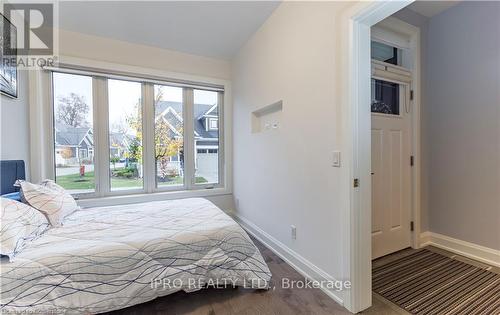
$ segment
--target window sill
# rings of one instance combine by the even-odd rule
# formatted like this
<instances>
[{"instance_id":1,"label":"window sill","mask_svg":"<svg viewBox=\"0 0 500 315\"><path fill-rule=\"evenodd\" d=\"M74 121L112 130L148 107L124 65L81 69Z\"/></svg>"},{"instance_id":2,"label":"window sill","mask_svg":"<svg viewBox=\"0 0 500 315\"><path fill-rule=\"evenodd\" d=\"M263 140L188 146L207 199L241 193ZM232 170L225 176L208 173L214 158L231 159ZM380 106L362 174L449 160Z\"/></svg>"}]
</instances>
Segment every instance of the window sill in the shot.
<instances>
[{"instance_id":1,"label":"window sill","mask_svg":"<svg viewBox=\"0 0 500 315\"><path fill-rule=\"evenodd\" d=\"M78 205L84 208L108 206L128 204L152 201L157 201L175 199L191 198L200 197L205 197L232 194L227 188L214 188L212 189L189 190L175 191L169 191L149 193L137 194L110 196L82 199L77 200Z\"/></svg>"}]
</instances>

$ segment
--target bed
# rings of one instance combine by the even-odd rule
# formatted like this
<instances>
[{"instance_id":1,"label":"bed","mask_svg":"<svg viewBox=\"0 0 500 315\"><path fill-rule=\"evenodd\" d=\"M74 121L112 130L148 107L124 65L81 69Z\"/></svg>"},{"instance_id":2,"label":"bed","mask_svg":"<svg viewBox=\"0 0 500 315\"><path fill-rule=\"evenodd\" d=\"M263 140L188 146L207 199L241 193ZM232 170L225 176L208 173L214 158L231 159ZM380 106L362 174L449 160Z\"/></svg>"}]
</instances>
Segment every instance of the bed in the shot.
<instances>
[{"instance_id":1,"label":"bed","mask_svg":"<svg viewBox=\"0 0 500 315\"><path fill-rule=\"evenodd\" d=\"M151 202L127 205L81 209L66 218L63 227L53 228L34 241L10 262L3 257L0 265L1 299L0 312L27 312L81 314L98 313L119 309L141 303L182 290L188 292L195 291L207 286L241 286L258 289L268 289L271 274L260 253L248 236L234 220L206 199L195 198L189 199Z\"/></svg>"}]
</instances>

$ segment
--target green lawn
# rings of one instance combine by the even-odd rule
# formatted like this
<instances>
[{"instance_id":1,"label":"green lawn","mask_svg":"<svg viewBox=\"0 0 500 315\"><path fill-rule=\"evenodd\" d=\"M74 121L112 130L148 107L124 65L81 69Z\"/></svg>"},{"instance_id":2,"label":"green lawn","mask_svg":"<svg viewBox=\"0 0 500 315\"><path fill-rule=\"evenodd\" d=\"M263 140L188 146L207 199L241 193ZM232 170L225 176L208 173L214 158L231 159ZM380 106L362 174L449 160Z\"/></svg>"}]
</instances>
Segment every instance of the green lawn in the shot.
<instances>
[{"instance_id":1,"label":"green lawn","mask_svg":"<svg viewBox=\"0 0 500 315\"><path fill-rule=\"evenodd\" d=\"M82 179L78 174L74 174L59 176L56 179L57 183L66 189L71 190L93 190L95 187L94 172L86 172L84 177ZM142 188L142 179L116 177L112 177L111 180L112 188ZM169 181L164 182L158 181L158 185L160 186L181 185L183 182L183 178L178 176L174 177ZM196 177L196 183L206 183L207 181L204 177Z\"/></svg>"}]
</instances>

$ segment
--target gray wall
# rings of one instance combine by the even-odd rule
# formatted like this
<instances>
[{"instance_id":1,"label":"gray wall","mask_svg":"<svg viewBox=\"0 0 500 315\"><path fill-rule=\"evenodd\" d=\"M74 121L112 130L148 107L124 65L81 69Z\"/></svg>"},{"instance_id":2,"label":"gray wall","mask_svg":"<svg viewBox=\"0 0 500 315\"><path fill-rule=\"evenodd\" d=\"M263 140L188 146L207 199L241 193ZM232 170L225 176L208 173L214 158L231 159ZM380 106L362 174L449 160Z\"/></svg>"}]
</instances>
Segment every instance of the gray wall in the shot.
<instances>
[{"instance_id":1,"label":"gray wall","mask_svg":"<svg viewBox=\"0 0 500 315\"><path fill-rule=\"evenodd\" d=\"M2 95L0 97L0 160L11 159L21 159L28 163L29 161L29 141L28 90L28 73L25 71L18 71L18 78L19 96L16 100ZM26 167L27 173L29 173L29 167Z\"/></svg>"},{"instance_id":2,"label":"gray wall","mask_svg":"<svg viewBox=\"0 0 500 315\"><path fill-rule=\"evenodd\" d=\"M430 164L429 227L431 231L466 241L500 250L500 117L499 113L500 99L500 2L463 2L458 5L430 19L428 27L427 66L427 105L429 121L427 137L430 144Z\"/></svg>"}]
</instances>

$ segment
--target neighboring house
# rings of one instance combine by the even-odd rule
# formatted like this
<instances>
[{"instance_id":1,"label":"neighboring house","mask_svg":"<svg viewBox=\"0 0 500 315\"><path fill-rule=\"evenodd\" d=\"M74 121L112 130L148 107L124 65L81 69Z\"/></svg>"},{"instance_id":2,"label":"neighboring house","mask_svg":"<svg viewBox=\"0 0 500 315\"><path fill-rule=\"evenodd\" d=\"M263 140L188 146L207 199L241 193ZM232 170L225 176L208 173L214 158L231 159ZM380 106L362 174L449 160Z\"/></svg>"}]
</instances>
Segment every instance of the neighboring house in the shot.
<instances>
[{"instance_id":1,"label":"neighboring house","mask_svg":"<svg viewBox=\"0 0 500 315\"><path fill-rule=\"evenodd\" d=\"M92 162L94 154L94 145L92 129L88 127L74 127L61 124L57 124L55 130L55 142L56 164L59 165L77 165L86 161Z\"/></svg>"},{"instance_id":2,"label":"neighboring house","mask_svg":"<svg viewBox=\"0 0 500 315\"><path fill-rule=\"evenodd\" d=\"M218 106L207 104L194 104L195 157L196 175L215 183L218 179L219 122ZM58 123L55 129L56 165L75 165L93 161L94 153L94 145L92 129L88 127L73 127ZM156 106L156 120L163 119L170 128L168 138L182 138L183 119L182 114L182 104L178 102L161 101ZM130 136L123 133L112 132L110 136L110 156L124 158L132 140ZM178 174L182 174L181 151L175 156L168 157L168 167L175 170Z\"/></svg>"},{"instance_id":3,"label":"neighboring house","mask_svg":"<svg viewBox=\"0 0 500 315\"><path fill-rule=\"evenodd\" d=\"M125 154L127 152L132 140L131 136L127 135L127 134L115 132L111 132L110 135L110 157L117 157L121 159L126 157Z\"/></svg>"},{"instance_id":4,"label":"neighboring house","mask_svg":"<svg viewBox=\"0 0 500 315\"><path fill-rule=\"evenodd\" d=\"M74 127L61 124L57 124L55 131L55 141L56 165L70 165L89 164L93 163L94 153L94 144L92 127ZM110 133L110 156L124 158L129 146L131 140L129 136L121 133Z\"/></svg>"},{"instance_id":5,"label":"neighboring house","mask_svg":"<svg viewBox=\"0 0 500 315\"><path fill-rule=\"evenodd\" d=\"M216 182L218 178L219 123L218 118L219 118L218 107L216 104L194 104L194 129L195 135L194 139L195 143L195 159L196 175L203 177L210 182ZM171 130L171 137L182 137L182 129L183 124L182 109L182 105L180 102L160 101L156 106L156 120L163 119L168 125ZM176 166L181 172L180 157L180 152L178 155L170 158L171 164Z\"/></svg>"}]
</instances>

